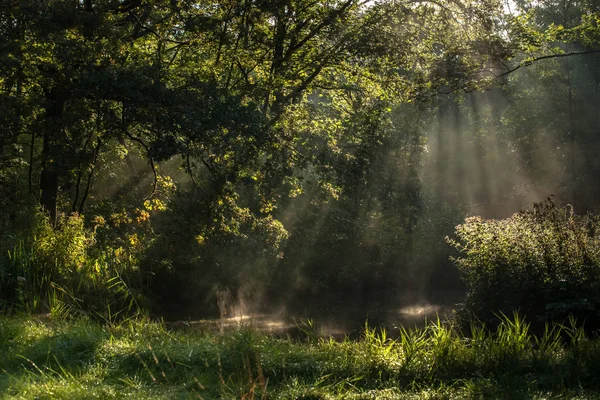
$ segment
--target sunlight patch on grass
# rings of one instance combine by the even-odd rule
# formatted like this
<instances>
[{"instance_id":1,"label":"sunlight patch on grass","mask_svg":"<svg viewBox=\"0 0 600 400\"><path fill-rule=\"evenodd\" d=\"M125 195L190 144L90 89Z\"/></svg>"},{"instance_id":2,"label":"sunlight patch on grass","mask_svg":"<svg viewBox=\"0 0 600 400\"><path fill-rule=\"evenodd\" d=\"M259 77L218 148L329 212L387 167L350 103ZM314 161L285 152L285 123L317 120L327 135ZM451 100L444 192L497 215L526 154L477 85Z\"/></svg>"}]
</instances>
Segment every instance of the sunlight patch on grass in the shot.
<instances>
[{"instance_id":1,"label":"sunlight patch on grass","mask_svg":"<svg viewBox=\"0 0 600 400\"><path fill-rule=\"evenodd\" d=\"M167 331L163 325L144 321L102 326L86 320L42 324L21 319L4 320L0 332L0 399L63 398L204 398L261 399L265 394L274 399L376 399L549 398L559 395L591 397L600 392L600 382L596 377L600 364L600 342L566 326L556 326L537 338L529 333L527 324L517 316L501 318L500 328L494 333L474 324L466 336L456 327L438 320L423 328L401 329L392 339L386 330L365 326L360 340L337 340L307 336L304 341L278 338L244 327L223 332Z\"/></svg>"}]
</instances>

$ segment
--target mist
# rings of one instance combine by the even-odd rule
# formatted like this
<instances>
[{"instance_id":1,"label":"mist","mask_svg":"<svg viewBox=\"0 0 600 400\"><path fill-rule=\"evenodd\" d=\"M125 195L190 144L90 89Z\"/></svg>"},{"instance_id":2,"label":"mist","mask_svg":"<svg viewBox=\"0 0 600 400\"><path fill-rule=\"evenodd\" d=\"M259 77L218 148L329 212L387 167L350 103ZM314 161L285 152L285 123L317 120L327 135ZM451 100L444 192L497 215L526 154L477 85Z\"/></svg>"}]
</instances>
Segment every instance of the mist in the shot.
<instances>
[{"instance_id":1,"label":"mist","mask_svg":"<svg viewBox=\"0 0 600 400\"><path fill-rule=\"evenodd\" d=\"M597 398L600 391L600 162L600 6L599 0L82 0L0 1L0 393L2 398L200 398L204 399Z\"/></svg>"},{"instance_id":2,"label":"mist","mask_svg":"<svg viewBox=\"0 0 600 400\"><path fill-rule=\"evenodd\" d=\"M230 6L204 4L171 13L168 5L139 16L141 25L120 30L132 21L107 12L89 27L86 7L48 5L54 13L40 23L41 11L16 15L10 7L1 18L7 58L17 60L0 71L5 116L1 118L0 174L5 212L0 238L1 262L11 266L14 248L30 248L50 275L39 285L36 274L30 276L37 293L51 293L54 284L84 288L95 314L111 314L110 308L94 303L96 291L101 290L127 314L135 307L166 321L259 317L291 319L318 317L328 322L376 320L389 325L459 309L469 294L452 243L457 229L470 217L503 221L548 199L559 207L570 206L575 213L597 213L600 190L600 139L600 72L594 4L530 2L453 3L337 2L241 5L234 1ZM19 271L6 272L6 302L20 301ZM41 66L30 71L15 52L22 40L31 40L23 50ZM47 301L34 301L36 309L48 309ZM53 19L69 9L70 20ZM95 34L113 39L96 43ZM27 34L17 29L24 17Z\"/></svg>"},{"instance_id":3,"label":"mist","mask_svg":"<svg viewBox=\"0 0 600 400\"><path fill-rule=\"evenodd\" d=\"M272 284L281 290L272 289L253 307L243 310L264 310L275 304L279 313L328 316L350 314L358 321L370 315L391 321L399 311L417 307L433 310L427 315L431 316L441 309L451 309L465 295L459 274L448 258L453 254L443 237L453 236L454 226L470 216L498 219L507 218L549 198L559 204L572 206L578 213L597 211L598 166L594 156L599 142L591 137L598 127L589 122L597 119L598 87L591 91L588 83L596 79L597 72L589 69L590 59L571 60L571 74L577 74L577 81L548 88L545 81L533 82L534 71L521 71L512 76L505 86L455 95L440 96L427 105L403 107L395 110L397 120L382 128L388 131L381 148L373 159L373 165L380 169L352 188L352 200L329 199L319 206L317 191L304 193L281 209L282 220L290 237L273 269ZM242 292L264 293L270 281L261 281L255 286L244 286ZM340 224L348 216L361 216L347 228ZM561 62L537 67L541 70L562 69ZM577 103L576 115L569 115L569 107ZM384 186L384 193L379 193L379 184Z\"/></svg>"},{"instance_id":4,"label":"mist","mask_svg":"<svg viewBox=\"0 0 600 400\"><path fill-rule=\"evenodd\" d=\"M569 85L559 79L551 85L537 75L546 70L564 74L562 62L542 64L514 73L503 85L480 91L437 96L427 103L403 105L392 110L389 116L380 115L373 128L378 131L374 142L349 138L339 131L336 146L351 149L348 154L324 153L316 157L318 167L302 167L294 174L299 186L282 185L272 213L286 239L280 241L251 221L241 237L209 245L189 242L197 248L196 263L182 262L201 272L196 281L172 283L183 288L171 301L167 299L157 311L171 319L213 318L266 321L265 326L289 326L294 318L316 317L328 329L345 331L369 317L391 326L407 320L416 321L452 310L466 294L459 272L449 258L455 254L444 238L453 235L454 227L471 216L503 220L550 197L559 204L570 204L579 212L597 211L598 165L594 156L599 144L592 134L596 129L599 88L590 89L588 83L596 79L597 72L589 68L590 60L582 57L570 61L571 74L578 76ZM185 171L186 167L176 157L159 167L168 172L182 193L197 191ZM253 198L260 190L254 182L240 184L242 194L237 201L242 206L259 207ZM267 235L271 248L257 251L253 235ZM195 185L210 182L206 168L195 175ZM322 170L333 177L333 186L324 185ZM331 112L317 100L313 112ZM202 204L191 202L188 213L197 213ZM179 192L172 201L187 201ZM358 164L369 162L366 173Z\"/></svg>"}]
</instances>

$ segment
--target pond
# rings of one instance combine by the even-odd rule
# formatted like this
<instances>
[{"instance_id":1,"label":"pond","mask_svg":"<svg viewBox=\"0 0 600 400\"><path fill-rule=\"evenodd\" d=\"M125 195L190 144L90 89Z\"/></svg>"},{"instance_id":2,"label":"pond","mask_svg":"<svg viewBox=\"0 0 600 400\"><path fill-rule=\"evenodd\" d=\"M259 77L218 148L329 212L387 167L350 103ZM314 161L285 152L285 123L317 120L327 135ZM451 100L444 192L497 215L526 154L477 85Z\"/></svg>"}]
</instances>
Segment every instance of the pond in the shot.
<instances>
[{"instance_id":1,"label":"pond","mask_svg":"<svg viewBox=\"0 0 600 400\"><path fill-rule=\"evenodd\" d=\"M438 317L442 320L452 312L452 307L448 306L431 304L414 304L396 309L384 310L379 309L365 310L348 309L344 310L339 310L334 314L311 316L289 315L284 312L265 314L238 313L232 317L226 318L166 322L167 327L174 329L192 329L222 332L241 327L247 327L264 333L283 337L300 338L312 335L324 338L342 339L346 337L353 339L359 338L364 330L366 322L371 327L386 328L389 337L396 337L401 326L406 328L421 327L430 321L435 321Z\"/></svg>"}]
</instances>

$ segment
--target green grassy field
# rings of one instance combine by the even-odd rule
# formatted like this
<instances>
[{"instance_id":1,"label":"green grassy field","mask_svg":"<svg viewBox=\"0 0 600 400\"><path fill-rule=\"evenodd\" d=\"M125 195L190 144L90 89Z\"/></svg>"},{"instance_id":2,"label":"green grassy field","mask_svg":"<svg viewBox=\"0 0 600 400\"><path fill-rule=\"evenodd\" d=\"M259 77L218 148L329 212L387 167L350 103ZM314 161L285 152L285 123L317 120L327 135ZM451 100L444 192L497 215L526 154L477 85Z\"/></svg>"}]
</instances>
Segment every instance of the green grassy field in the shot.
<instances>
[{"instance_id":1,"label":"green grassy field","mask_svg":"<svg viewBox=\"0 0 600 400\"><path fill-rule=\"evenodd\" d=\"M223 333L186 330L168 331L162 324L140 321L124 323L118 326L102 325L87 320L43 322L29 318L0 318L0 399L88 399L93 398L196 399L352 399L541 398L600 398L600 339L588 339L580 329L562 326L551 327L544 336L534 337L529 333L528 326L517 318L505 319L496 333L490 334L485 329L473 328L465 334L436 322L417 330L401 330L398 339L390 340L384 332L366 327L361 341L337 341L317 338L308 323L303 326L305 340L284 339L265 335L244 327Z\"/></svg>"}]
</instances>

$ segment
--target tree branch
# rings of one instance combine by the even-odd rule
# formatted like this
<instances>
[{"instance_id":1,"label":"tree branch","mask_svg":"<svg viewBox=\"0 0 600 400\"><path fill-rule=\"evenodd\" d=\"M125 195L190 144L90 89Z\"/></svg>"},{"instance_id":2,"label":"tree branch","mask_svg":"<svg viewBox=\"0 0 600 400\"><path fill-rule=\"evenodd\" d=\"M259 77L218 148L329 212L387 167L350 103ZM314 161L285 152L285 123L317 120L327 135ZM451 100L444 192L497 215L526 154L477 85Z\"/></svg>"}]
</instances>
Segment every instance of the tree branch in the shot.
<instances>
[{"instance_id":1,"label":"tree branch","mask_svg":"<svg viewBox=\"0 0 600 400\"><path fill-rule=\"evenodd\" d=\"M144 197L144 201L152 197L156 193L158 182L158 177L156 167L154 163L153 159L150 154L150 150L147 144L141 139L134 136L129 133L127 129L125 129L125 133L129 139L141 145L146 151L148 158L149 163L151 167L154 177L153 189L148 195Z\"/></svg>"},{"instance_id":2,"label":"tree branch","mask_svg":"<svg viewBox=\"0 0 600 400\"><path fill-rule=\"evenodd\" d=\"M94 155L92 163L87 182L86 188L78 209L79 213L82 214L84 207L86 201L91 187L93 176L95 170L96 164L102 143L100 137L96 137L96 146L94 151Z\"/></svg>"},{"instance_id":3,"label":"tree branch","mask_svg":"<svg viewBox=\"0 0 600 400\"><path fill-rule=\"evenodd\" d=\"M497 76L499 78L507 75L514 72L522 67L531 65L535 62L548 59L567 57L580 55L584 55L595 54L600 53L600 49L594 49L592 50L580 51L576 51L559 54L554 54L536 57L525 61Z\"/></svg>"},{"instance_id":4,"label":"tree branch","mask_svg":"<svg viewBox=\"0 0 600 400\"><path fill-rule=\"evenodd\" d=\"M186 41L180 41L173 39L165 38L161 36L158 32L150 27L143 24L139 17L134 14L135 13L130 12L129 14L135 21L140 28L150 33L159 39L159 40L177 44L180 45L188 45L192 42Z\"/></svg>"},{"instance_id":5,"label":"tree branch","mask_svg":"<svg viewBox=\"0 0 600 400\"><path fill-rule=\"evenodd\" d=\"M314 37L321 32L324 28L332 23L336 18L344 13L348 7L350 7L355 0L348 0L339 8L333 11L318 25L312 29L310 31L306 36L299 41L289 47L285 54L284 59L289 59L294 52L303 46Z\"/></svg>"}]
</instances>

